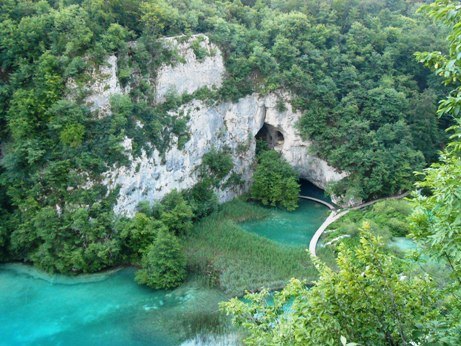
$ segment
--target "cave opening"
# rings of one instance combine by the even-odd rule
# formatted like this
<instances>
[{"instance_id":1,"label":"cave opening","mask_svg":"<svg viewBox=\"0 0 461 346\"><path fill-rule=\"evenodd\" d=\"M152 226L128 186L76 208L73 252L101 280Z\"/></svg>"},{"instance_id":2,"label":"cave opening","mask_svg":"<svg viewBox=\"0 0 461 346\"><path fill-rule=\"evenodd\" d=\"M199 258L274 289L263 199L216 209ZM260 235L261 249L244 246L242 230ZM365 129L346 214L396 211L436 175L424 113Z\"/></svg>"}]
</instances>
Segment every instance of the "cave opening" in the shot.
<instances>
[{"instance_id":1,"label":"cave opening","mask_svg":"<svg viewBox=\"0 0 461 346\"><path fill-rule=\"evenodd\" d=\"M267 145L269 149L274 149L275 147L279 147L283 145L284 143L284 136L282 132L275 127L266 123L265 123L256 135L256 140L259 141L263 141L268 144Z\"/></svg>"}]
</instances>

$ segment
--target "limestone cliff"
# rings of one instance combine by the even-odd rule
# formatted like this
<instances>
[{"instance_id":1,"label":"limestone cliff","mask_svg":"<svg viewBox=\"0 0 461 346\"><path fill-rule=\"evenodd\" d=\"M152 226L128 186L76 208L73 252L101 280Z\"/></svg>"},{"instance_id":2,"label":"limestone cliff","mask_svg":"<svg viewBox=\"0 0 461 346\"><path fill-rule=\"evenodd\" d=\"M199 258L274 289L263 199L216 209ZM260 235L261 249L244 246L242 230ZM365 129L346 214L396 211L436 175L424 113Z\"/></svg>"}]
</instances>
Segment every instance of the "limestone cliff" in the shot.
<instances>
[{"instance_id":1,"label":"limestone cliff","mask_svg":"<svg viewBox=\"0 0 461 346\"><path fill-rule=\"evenodd\" d=\"M162 156L155 148L152 155L147 155L144 151L140 157L133 157L131 153L132 140L126 137L124 147L132 161L128 167L113 168L105 174L105 181L110 189L121 188L115 208L116 213L132 215L138 203L144 200L154 201L159 200L174 189L187 189L197 183L199 178L197 169L201 163L203 155L213 148L220 149L225 148L231 152L234 165L234 172L240 175L244 183L240 186L235 186L217 191L221 201L227 201L247 190L251 182L255 158L256 136L265 136L271 143L298 172L301 177L309 180L318 186L324 188L328 182L337 181L343 178L345 174L338 172L322 160L309 154L310 143L302 140L295 127L301 114L292 110L286 95L271 94L264 96L253 94L232 103L228 102L214 105L195 100L182 106L170 115L187 114L189 118L188 125L190 138L183 148L179 149L174 145ZM210 44L207 38L200 40L201 47L213 53L202 59L196 57L189 41L181 43L173 39L185 59L177 66L163 66L156 77L157 102L162 102L167 92L174 90L179 93L185 92L190 93L204 86L219 87L225 75L224 61L218 48ZM116 93L122 93L116 78L115 57L110 57L108 65L104 71L106 80L111 82L97 95L91 95L87 100L94 107L99 107L107 111L108 97ZM282 110L277 105L279 100L284 101L286 109ZM96 94L102 89L98 83L94 89Z\"/></svg>"},{"instance_id":2,"label":"limestone cliff","mask_svg":"<svg viewBox=\"0 0 461 346\"><path fill-rule=\"evenodd\" d=\"M220 88L225 72L223 58L221 52L218 47L209 42L208 36L202 35L193 35L190 39L183 41L177 38L170 38L164 39L164 44L178 53L181 57L182 63L173 66L165 65L159 69L156 82L156 102L163 102L170 91L179 94L188 93L190 94L203 87L214 88ZM198 58L192 47L202 51L203 57Z\"/></svg>"}]
</instances>

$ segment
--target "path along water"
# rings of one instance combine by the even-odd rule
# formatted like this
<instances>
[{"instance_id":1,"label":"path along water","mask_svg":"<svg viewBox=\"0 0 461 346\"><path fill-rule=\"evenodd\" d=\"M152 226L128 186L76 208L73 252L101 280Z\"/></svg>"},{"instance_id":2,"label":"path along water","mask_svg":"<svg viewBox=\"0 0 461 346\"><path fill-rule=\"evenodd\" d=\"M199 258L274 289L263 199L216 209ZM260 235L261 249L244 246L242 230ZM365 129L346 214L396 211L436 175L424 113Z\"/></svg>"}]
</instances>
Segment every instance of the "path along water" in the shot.
<instances>
[{"instance_id":1,"label":"path along water","mask_svg":"<svg viewBox=\"0 0 461 346\"><path fill-rule=\"evenodd\" d=\"M342 211L340 209L336 210L333 210L326 220L324 222L317 230L311 240L309 244L309 251L311 255L316 256L316 249L318 242L320 238L324 232L328 227L330 225L353 210L356 210L365 208L381 201L392 199L400 199L406 197L408 194L408 192L399 195L383 198L368 202L362 204L354 207L352 207Z\"/></svg>"}]
</instances>

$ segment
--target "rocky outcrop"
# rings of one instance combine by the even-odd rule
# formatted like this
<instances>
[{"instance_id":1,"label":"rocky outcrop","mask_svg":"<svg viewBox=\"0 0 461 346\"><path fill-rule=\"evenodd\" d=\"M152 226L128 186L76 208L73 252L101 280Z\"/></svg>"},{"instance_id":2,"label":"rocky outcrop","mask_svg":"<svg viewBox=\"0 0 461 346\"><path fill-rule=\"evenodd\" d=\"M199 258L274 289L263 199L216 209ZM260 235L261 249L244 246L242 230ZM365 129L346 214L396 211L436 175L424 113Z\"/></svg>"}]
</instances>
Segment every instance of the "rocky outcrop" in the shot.
<instances>
[{"instance_id":1,"label":"rocky outcrop","mask_svg":"<svg viewBox=\"0 0 461 346\"><path fill-rule=\"evenodd\" d=\"M185 36L164 39L164 43L170 49L174 50L180 55L182 62L173 66L167 65L163 66L158 72L156 83L156 102L163 102L168 93L172 92L180 95L184 93L192 94L195 91L203 87L214 88L218 88L221 86L225 72L224 64L221 52L218 47L209 42L208 36L202 35L193 35L191 38L184 41ZM204 57L197 57L196 54L198 49Z\"/></svg>"},{"instance_id":2,"label":"rocky outcrop","mask_svg":"<svg viewBox=\"0 0 461 346\"><path fill-rule=\"evenodd\" d=\"M105 174L104 181L110 190L120 188L115 211L120 214L132 215L140 201L158 201L174 189L182 190L190 188L199 181L199 167L205 154L213 149L225 149L231 154L234 164L233 172L239 175L244 183L240 186L231 186L217 191L221 202L227 201L247 190L251 182L255 158L256 137L264 130L271 139L272 146L294 167L301 177L307 179L323 189L328 182L341 180L346 175L337 171L326 162L310 154L309 149L310 143L299 136L295 126L302 114L292 110L287 95L272 94L264 96L254 94L243 98L234 103L229 102L213 105L195 100L170 113L173 118L187 113L190 138L181 150L176 145L177 139L173 138L171 148L162 156L155 148L150 156L143 152L138 158L131 155L132 139L126 137L123 144L131 163L125 167L114 167ZM193 52L190 41L181 43L176 39L171 39L185 57L184 63L174 66L165 66L159 71L156 83L157 101L161 102L169 91L174 90L178 93L186 92L190 93L204 86L220 87L224 73L224 67L221 52L206 39L199 42L205 50L215 53L199 60ZM95 94L86 99L95 107L94 111L107 112L110 96L121 91L116 78L116 57L110 57L105 73L106 88L100 84L95 84ZM280 103L285 105L281 111Z\"/></svg>"},{"instance_id":3,"label":"rocky outcrop","mask_svg":"<svg viewBox=\"0 0 461 346\"><path fill-rule=\"evenodd\" d=\"M152 156L147 156L145 152L138 158L131 157L131 166L114 169L106 174L106 183L110 188L121 187L115 211L119 213L132 214L139 202L144 200L153 201L159 200L174 189L182 190L190 188L199 181L199 175L198 168L201 164L203 155L213 148L220 149L226 147L231 153L235 167L233 171L241 176L245 183L240 187L231 187L227 189L217 191L221 201L227 201L246 190L251 177L252 165L254 159L255 141L248 138L253 134L254 118L248 115L254 115L259 111L258 105L251 96L241 100L237 103L224 103L214 107L207 106L201 101L194 101L182 107L178 112L186 112L191 116L188 125L191 136L189 140L181 150L174 145L162 158L159 152L155 149ZM131 140L127 137L124 144L129 156L131 147Z\"/></svg>"},{"instance_id":4,"label":"rocky outcrop","mask_svg":"<svg viewBox=\"0 0 461 346\"><path fill-rule=\"evenodd\" d=\"M286 95L279 95L271 94L265 98L264 105L266 110L265 115L264 122L279 131L282 136L274 148L278 151L282 153L283 157L287 160L298 173L300 177L308 180L324 190L328 183L340 180L346 176L346 173L341 173L329 166L327 162L309 153L309 147L311 143L302 139L299 134L295 126L300 118L302 114L293 111L289 102L289 97ZM278 111L277 102L283 102L285 106L286 110Z\"/></svg>"},{"instance_id":5,"label":"rocky outcrop","mask_svg":"<svg viewBox=\"0 0 461 346\"><path fill-rule=\"evenodd\" d=\"M264 125L271 125L283 134L284 140L279 142L275 147L299 173L301 177L309 180L323 188L329 181L336 181L345 176L332 168L324 161L308 154L309 143L301 140L294 127L301 114L288 110L280 112L276 108L277 95L261 96L254 94L241 99L236 103L224 103L214 106L207 106L203 101L194 101L184 106L176 112L189 114L190 120L188 125L191 136L182 151L174 146L162 158L156 149L151 157L143 153L141 157L135 158L131 157L131 166L114 169L106 175L106 181L110 188L121 187L115 211L119 213L132 214L139 202L145 200L152 201L159 200L175 188L180 190L190 188L199 181L198 169L204 155L213 148L220 149L226 148L232 155L235 173L239 174L244 182L242 186L223 189L217 191L221 202L229 200L247 190L251 181L255 156L256 136ZM127 138L124 144L130 156L131 140Z\"/></svg>"},{"instance_id":6,"label":"rocky outcrop","mask_svg":"<svg viewBox=\"0 0 461 346\"><path fill-rule=\"evenodd\" d=\"M91 111L99 117L101 117L109 115L111 111L110 106L110 100L111 96L123 93L121 86L117 77L117 57L113 55L107 58L105 64L93 69L90 75L90 82L83 85L78 85L74 79L70 78L67 82L67 97L71 100L75 100L79 99L80 95L85 95L84 101Z\"/></svg>"},{"instance_id":7,"label":"rocky outcrop","mask_svg":"<svg viewBox=\"0 0 461 346\"><path fill-rule=\"evenodd\" d=\"M117 70L117 60L116 56L110 56L107 60L107 64L101 67L96 75L97 77L93 80L94 82L90 88L92 91L91 95L86 98L86 102L89 104L91 111L98 111L100 115L108 115L110 112L110 97L113 95L120 94L122 90L116 74Z\"/></svg>"}]
</instances>

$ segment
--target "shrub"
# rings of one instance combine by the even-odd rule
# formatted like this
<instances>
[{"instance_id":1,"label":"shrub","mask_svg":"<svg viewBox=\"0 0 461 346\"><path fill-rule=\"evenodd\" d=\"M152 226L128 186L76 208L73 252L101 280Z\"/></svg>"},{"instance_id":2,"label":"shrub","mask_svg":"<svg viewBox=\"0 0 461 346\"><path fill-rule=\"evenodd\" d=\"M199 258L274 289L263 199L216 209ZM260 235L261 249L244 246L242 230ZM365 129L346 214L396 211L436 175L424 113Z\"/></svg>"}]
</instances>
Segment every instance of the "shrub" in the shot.
<instances>
[{"instance_id":1,"label":"shrub","mask_svg":"<svg viewBox=\"0 0 461 346\"><path fill-rule=\"evenodd\" d=\"M170 232L174 232L178 236L187 234L192 227L192 221L194 214L190 205L186 201L181 193L176 190L174 190L168 194L156 208L154 214L166 225Z\"/></svg>"},{"instance_id":2,"label":"shrub","mask_svg":"<svg viewBox=\"0 0 461 346\"><path fill-rule=\"evenodd\" d=\"M140 284L143 284L156 289L171 289L180 285L184 280L186 276L186 261L179 240L172 234L165 230L161 230L156 239L146 250L141 261L141 269L136 272L135 280Z\"/></svg>"},{"instance_id":3,"label":"shrub","mask_svg":"<svg viewBox=\"0 0 461 346\"><path fill-rule=\"evenodd\" d=\"M128 257L129 261L137 262L142 254L146 251L146 249L155 239L160 230L167 230L165 224L158 220L156 220L143 213L137 213L131 220L124 222L123 221L119 227L120 231L120 237L123 243L126 248L124 252Z\"/></svg>"},{"instance_id":4,"label":"shrub","mask_svg":"<svg viewBox=\"0 0 461 346\"><path fill-rule=\"evenodd\" d=\"M205 178L211 179L214 186L218 186L221 181L229 174L233 167L233 163L231 155L223 150L219 151L214 148L203 156L201 170L202 170L201 175Z\"/></svg>"},{"instance_id":5,"label":"shrub","mask_svg":"<svg viewBox=\"0 0 461 346\"><path fill-rule=\"evenodd\" d=\"M297 208L298 204L298 198L300 191L300 187L298 183L296 174L290 165L282 158L280 154L273 150L269 150L262 153L259 158L259 162L254 175L254 181L251 190L251 196L255 199L261 201L264 205L281 206L289 210L293 210Z\"/></svg>"},{"instance_id":6,"label":"shrub","mask_svg":"<svg viewBox=\"0 0 461 346\"><path fill-rule=\"evenodd\" d=\"M208 181L203 181L198 183L191 189L185 192L185 197L187 201L191 207L196 219L200 219L210 214L218 208L218 199L216 195L210 182Z\"/></svg>"}]
</instances>

